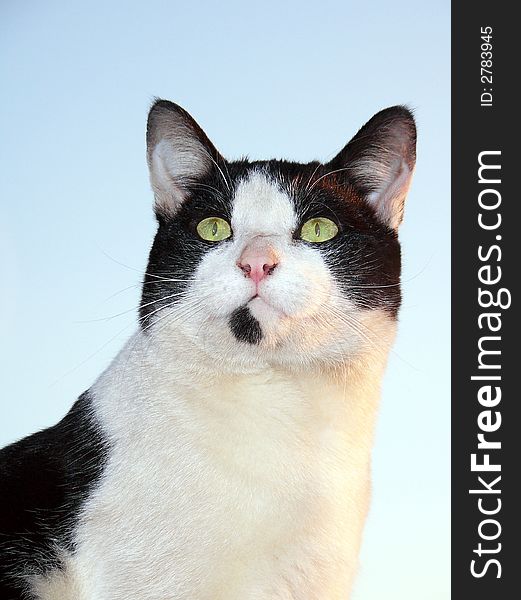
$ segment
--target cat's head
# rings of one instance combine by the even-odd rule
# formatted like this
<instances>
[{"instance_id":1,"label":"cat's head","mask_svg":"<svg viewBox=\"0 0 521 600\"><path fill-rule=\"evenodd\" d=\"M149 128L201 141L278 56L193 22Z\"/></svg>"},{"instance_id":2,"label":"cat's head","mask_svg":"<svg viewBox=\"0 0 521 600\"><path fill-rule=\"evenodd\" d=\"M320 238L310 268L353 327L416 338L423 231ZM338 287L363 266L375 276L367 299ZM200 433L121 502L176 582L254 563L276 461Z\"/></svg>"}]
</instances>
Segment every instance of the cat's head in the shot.
<instances>
[{"instance_id":1,"label":"cat's head","mask_svg":"<svg viewBox=\"0 0 521 600\"><path fill-rule=\"evenodd\" d=\"M400 302L400 249L397 234L415 161L416 128L412 114L404 107L391 107L376 114L330 162L302 164L278 160L256 161L224 159L190 115L177 105L159 99L148 113L147 154L159 225L145 277L140 313L142 326L148 335L171 337L179 352L188 351L187 341L220 363L309 366L314 363L341 363L362 352L388 348Z\"/></svg>"}]
</instances>

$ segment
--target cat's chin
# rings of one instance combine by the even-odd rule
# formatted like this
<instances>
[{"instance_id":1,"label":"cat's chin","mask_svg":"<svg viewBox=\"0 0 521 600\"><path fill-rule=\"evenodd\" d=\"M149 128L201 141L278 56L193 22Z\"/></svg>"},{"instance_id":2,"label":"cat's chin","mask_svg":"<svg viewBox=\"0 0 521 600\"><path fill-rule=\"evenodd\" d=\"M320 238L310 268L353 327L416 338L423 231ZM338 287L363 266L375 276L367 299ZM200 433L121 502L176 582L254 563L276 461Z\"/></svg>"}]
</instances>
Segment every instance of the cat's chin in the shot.
<instances>
[{"instance_id":1,"label":"cat's chin","mask_svg":"<svg viewBox=\"0 0 521 600\"><path fill-rule=\"evenodd\" d=\"M257 295L249 301L247 305L253 317L258 321L262 328L268 327L278 322L281 318L285 316L283 312L279 310L262 297Z\"/></svg>"}]
</instances>

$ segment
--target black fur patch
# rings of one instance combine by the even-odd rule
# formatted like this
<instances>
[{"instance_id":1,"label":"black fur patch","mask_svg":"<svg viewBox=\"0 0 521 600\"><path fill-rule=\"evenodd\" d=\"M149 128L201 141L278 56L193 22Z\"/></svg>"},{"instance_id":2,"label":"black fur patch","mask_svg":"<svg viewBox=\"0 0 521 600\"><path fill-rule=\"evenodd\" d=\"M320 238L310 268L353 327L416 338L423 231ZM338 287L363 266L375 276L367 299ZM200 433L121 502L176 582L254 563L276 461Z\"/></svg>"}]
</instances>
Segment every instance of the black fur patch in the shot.
<instances>
[{"instance_id":1,"label":"black fur patch","mask_svg":"<svg viewBox=\"0 0 521 600\"><path fill-rule=\"evenodd\" d=\"M324 216L333 220L339 226L339 234L331 240L320 244L313 244L322 254L344 295L360 308L373 309L384 309L395 318L401 303L400 278L401 268L401 255L397 232L380 221L372 208L353 186L335 174L327 177L328 168L322 165L314 175L315 182L324 175L311 194L301 187L292 194L301 225L313 217ZM300 229L296 229L294 238L299 238Z\"/></svg>"},{"instance_id":2,"label":"black fur patch","mask_svg":"<svg viewBox=\"0 0 521 600\"><path fill-rule=\"evenodd\" d=\"M230 327L237 340L251 344L259 344L262 338L262 331L259 323L253 316L247 306L242 306L233 312L230 318Z\"/></svg>"},{"instance_id":3,"label":"black fur patch","mask_svg":"<svg viewBox=\"0 0 521 600\"><path fill-rule=\"evenodd\" d=\"M151 251L144 281L140 311L141 326L145 329L151 324L154 314L163 308L175 303L186 288L190 279L206 252L215 247L215 243L205 241L200 238L196 231L197 224L203 219L209 216L218 216L230 222L231 216L233 189L229 191L219 173L212 173L197 183L193 183L191 195L182 205L174 217L157 214L158 228Z\"/></svg>"},{"instance_id":4,"label":"black fur patch","mask_svg":"<svg viewBox=\"0 0 521 600\"><path fill-rule=\"evenodd\" d=\"M60 561L55 549L72 550L74 529L82 506L102 472L106 457L108 446L92 414L88 391L77 400L66 416L56 425L34 434L0 450L0 596L2 600L21 598L22 583L16 575L41 574L60 567Z\"/></svg>"}]
</instances>

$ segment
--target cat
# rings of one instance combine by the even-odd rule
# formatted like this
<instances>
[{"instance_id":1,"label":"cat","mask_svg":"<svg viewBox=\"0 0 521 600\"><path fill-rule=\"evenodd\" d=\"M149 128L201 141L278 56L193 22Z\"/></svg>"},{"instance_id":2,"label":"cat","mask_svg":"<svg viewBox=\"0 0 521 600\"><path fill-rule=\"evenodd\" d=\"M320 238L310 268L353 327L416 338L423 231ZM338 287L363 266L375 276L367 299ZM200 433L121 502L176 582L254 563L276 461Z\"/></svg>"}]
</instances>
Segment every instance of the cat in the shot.
<instances>
[{"instance_id":1,"label":"cat","mask_svg":"<svg viewBox=\"0 0 521 600\"><path fill-rule=\"evenodd\" d=\"M400 247L397 233L416 158L416 126L410 110L399 105L377 113L331 161L302 164L280 160L225 160L187 111L167 100L157 100L150 110L147 127L147 155L158 226L144 278L138 331L89 390L83 393L60 423L4 448L0 454L0 598L51 600L329 600L348 599L357 567L360 542L369 501L371 448L380 384L395 331L400 301Z\"/></svg>"}]
</instances>

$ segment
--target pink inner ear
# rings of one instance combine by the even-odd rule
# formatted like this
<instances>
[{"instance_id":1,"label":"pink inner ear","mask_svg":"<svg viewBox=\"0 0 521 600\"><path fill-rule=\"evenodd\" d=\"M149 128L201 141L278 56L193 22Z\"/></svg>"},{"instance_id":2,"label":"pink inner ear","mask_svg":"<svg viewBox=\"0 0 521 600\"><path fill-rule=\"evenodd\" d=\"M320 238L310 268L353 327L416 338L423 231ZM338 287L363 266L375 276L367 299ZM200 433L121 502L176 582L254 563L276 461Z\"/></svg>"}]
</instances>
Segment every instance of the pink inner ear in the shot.
<instances>
[{"instance_id":1,"label":"pink inner ear","mask_svg":"<svg viewBox=\"0 0 521 600\"><path fill-rule=\"evenodd\" d=\"M190 185L208 173L214 166L220 170L218 163L222 158L206 135L190 115L176 104L163 100L158 100L150 110L147 127L147 157L150 173L150 178L156 200L156 207L161 213L174 214L185 199Z\"/></svg>"},{"instance_id":2,"label":"pink inner ear","mask_svg":"<svg viewBox=\"0 0 521 600\"><path fill-rule=\"evenodd\" d=\"M382 188L371 193L367 197L367 201L374 207L379 218L392 228L397 230L402 220L405 200L412 178L412 171L407 164L405 160L399 159L395 168L391 170L389 180L385 182Z\"/></svg>"},{"instance_id":3,"label":"pink inner ear","mask_svg":"<svg viewBox=\"0 0 521 600\"><path fill-rule=\"evenodd\" d=\"M408 189L416 158L416 128L414 118L410 110L403 106L395 106L383 110L375 115L365 124L348 144L326 166L331 169L344 174L346 183L354 186L374 208L380 220L393 229L398 227L402 219L404 202Z\"/></svg>"}]
</instances>

